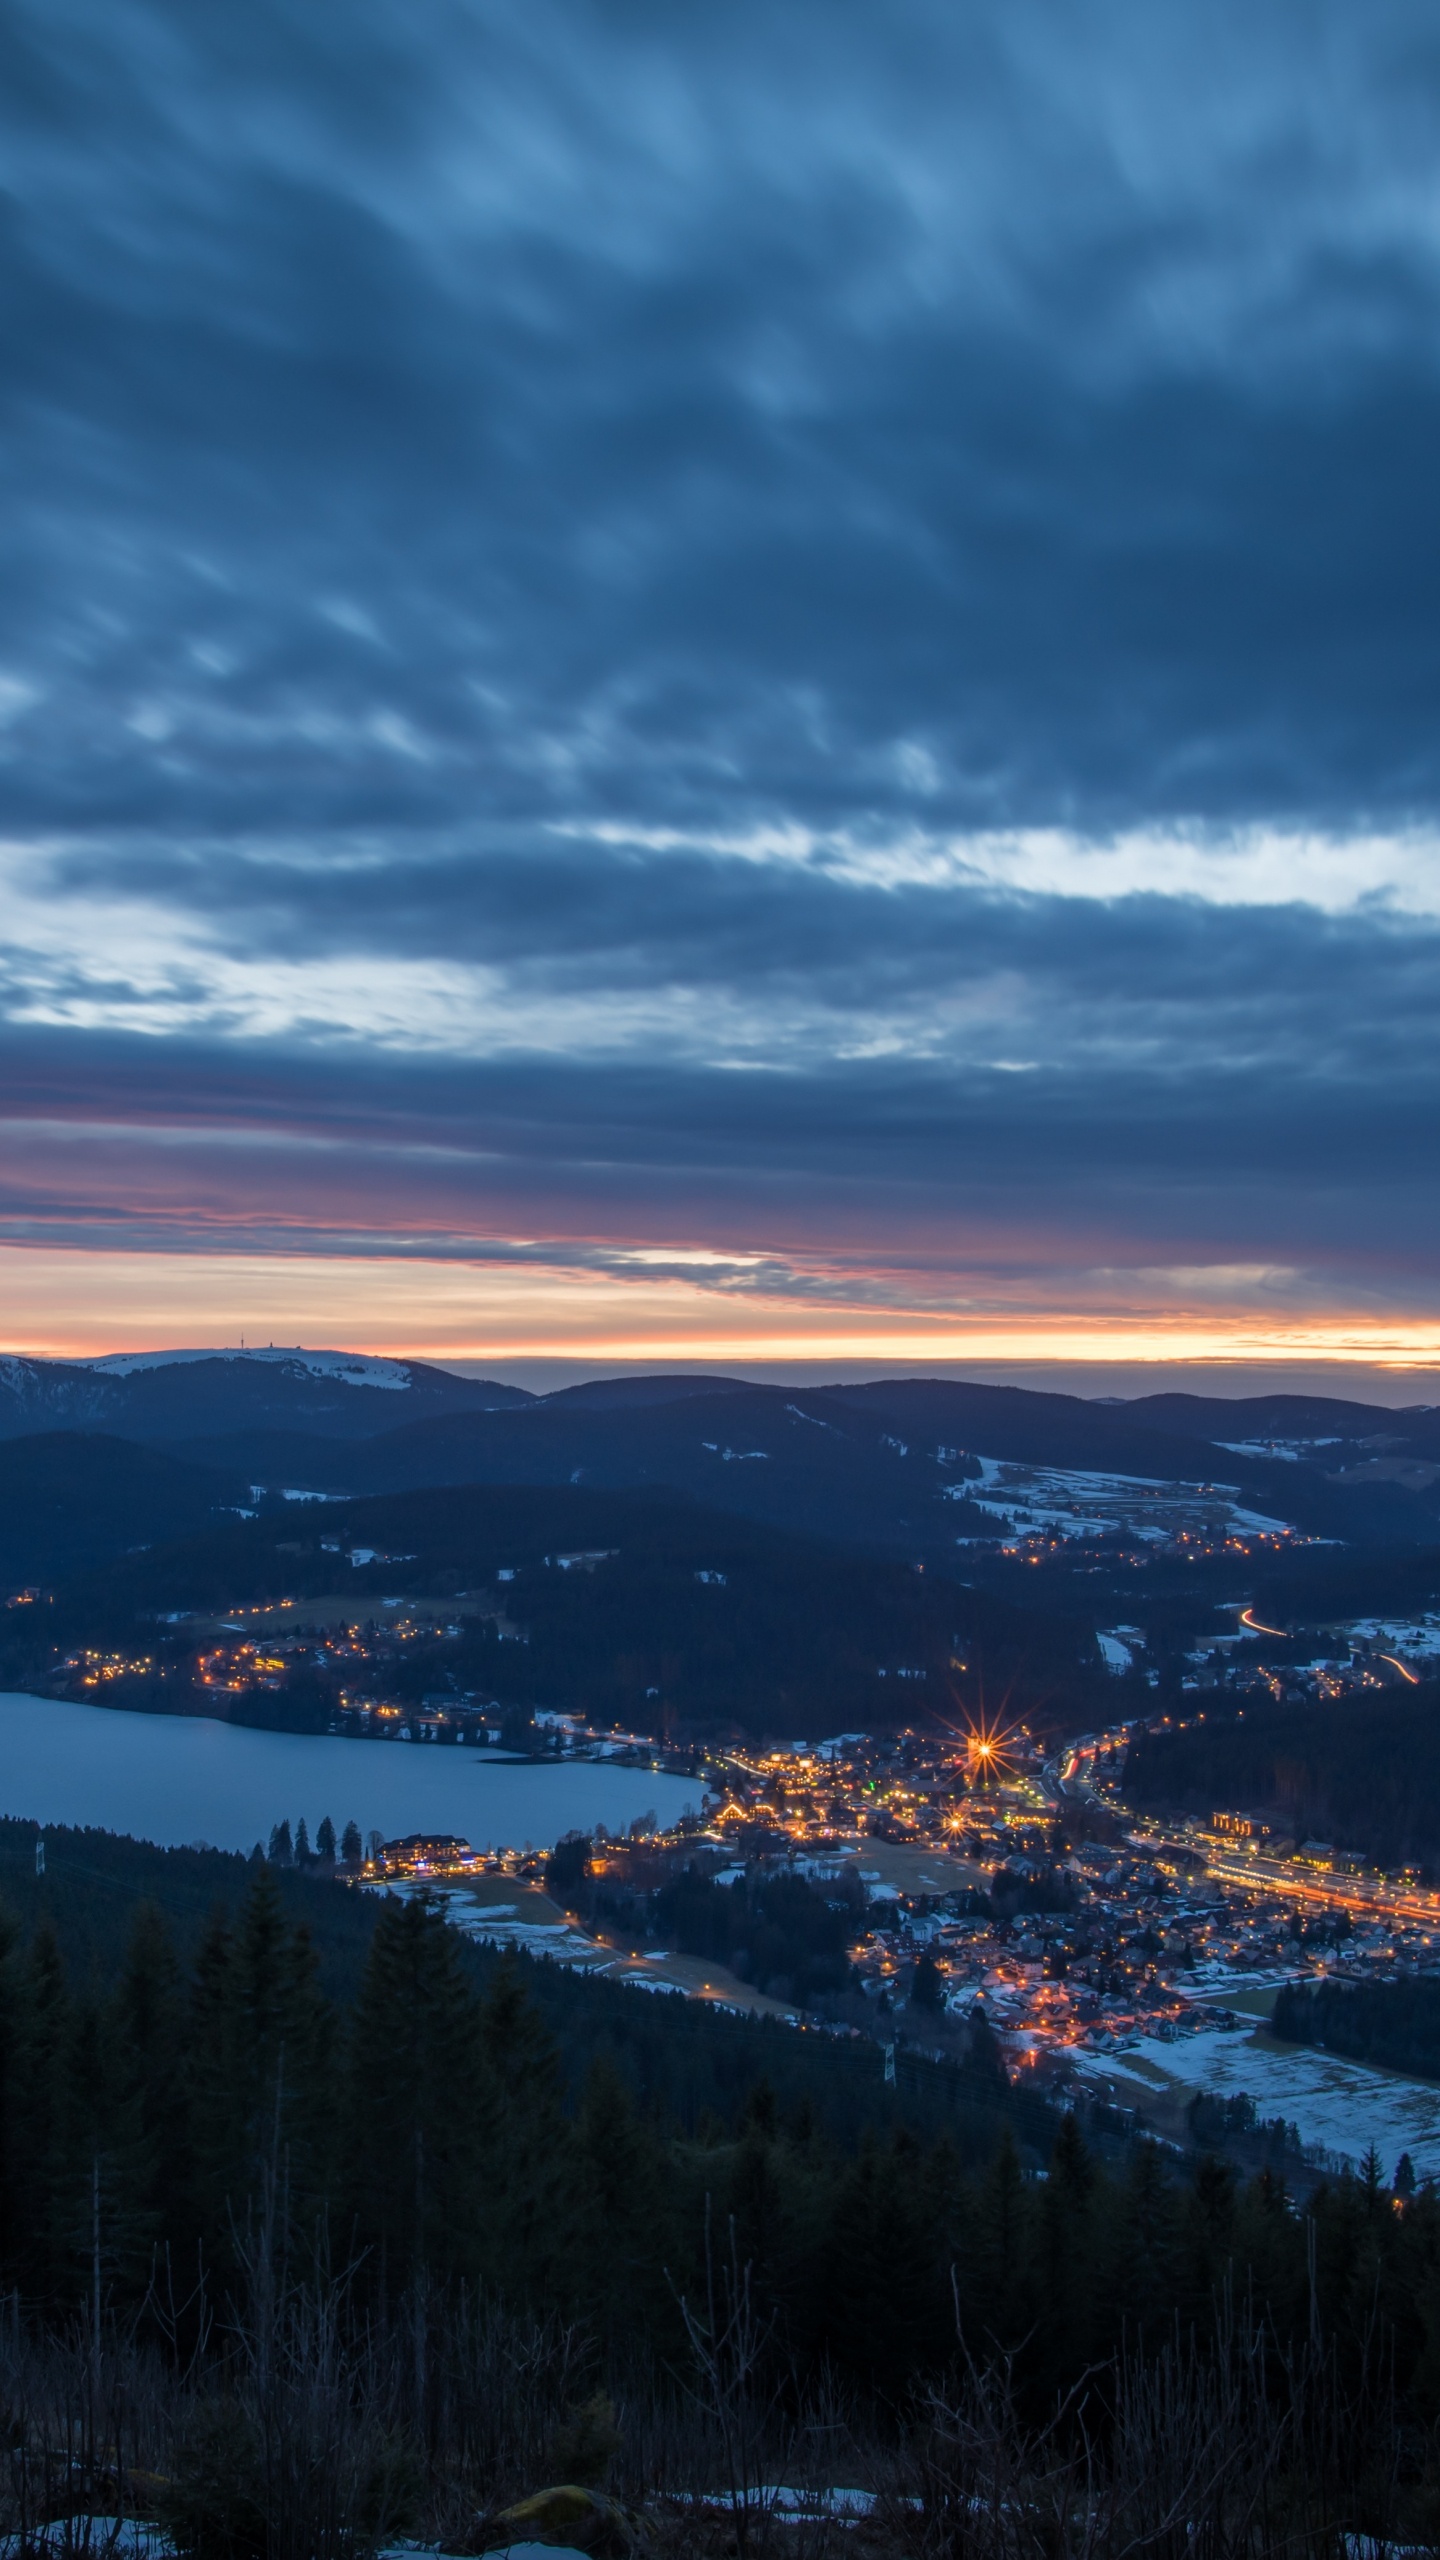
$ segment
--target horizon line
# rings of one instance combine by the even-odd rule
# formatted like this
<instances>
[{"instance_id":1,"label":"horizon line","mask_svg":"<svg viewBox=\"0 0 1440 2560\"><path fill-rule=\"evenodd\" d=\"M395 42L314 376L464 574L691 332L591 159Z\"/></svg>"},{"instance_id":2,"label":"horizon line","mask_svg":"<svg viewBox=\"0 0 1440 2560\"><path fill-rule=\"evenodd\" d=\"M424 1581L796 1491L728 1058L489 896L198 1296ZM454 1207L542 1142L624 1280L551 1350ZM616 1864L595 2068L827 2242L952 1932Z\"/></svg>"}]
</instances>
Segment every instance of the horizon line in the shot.
<instances>
[{"instance_id":1,"label":"horizon line","mask_svg":"<svg viewBox=\"0 0 1440 2560\"><path fill-rule=\"evenodd\" d=\"M1316 1329L1316 1333L1227 1336L1213 1331L1163 1332L988 1333L969 1336L836 1335L817 1342L814 1337L725 1337L686 1341L641 1339L444 1342L317 1339L291 1343L238 1338L177 1342L173 1336L124 1341L10 1340L0 1357L83 1363L98 1359L205 1353L240 1357L271 1352L336 1353L352 1357L442 1364L447 1361L685 1366L697 1362L735 1366L882 1362L910 1367L938 1362L945 1366L1274 1368L1355 1367L1404 1372L1440 1369L1440 1330L1397 1328L1365 1332Z\"/></svg>"}]
</instances>

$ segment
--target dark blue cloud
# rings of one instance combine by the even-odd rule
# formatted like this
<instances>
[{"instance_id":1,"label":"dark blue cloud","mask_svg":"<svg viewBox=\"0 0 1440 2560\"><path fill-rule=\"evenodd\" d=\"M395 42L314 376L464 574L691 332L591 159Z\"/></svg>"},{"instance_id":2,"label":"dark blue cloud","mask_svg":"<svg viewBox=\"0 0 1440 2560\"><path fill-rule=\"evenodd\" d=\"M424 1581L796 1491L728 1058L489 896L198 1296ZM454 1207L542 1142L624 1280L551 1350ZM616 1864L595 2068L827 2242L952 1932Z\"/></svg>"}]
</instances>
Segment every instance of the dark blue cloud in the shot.
<instances>
[{"instance_id":1,"label":"dark blue cloud","mask_svg":"<svg viewBox=\"0 0 1440 2560\"><path fill-rule=\"evenodd\" d=\"M1432 211L1440 30L1418 0L1197 12L1150 0L865 9L848 0L691 11L568 0L304 11L291 0L15 0L0 29L3 557L0 561L0 832L19 846L8 968L8 1232L210 1234L183 1142L212 1143L210 1183L254 1236L297 1148L318 1149L317 1237L716 1233L856 1252L901 1234L938 1268L970 1238L1024 1236L1026 1254L1189 1253L1408 1271L1436 1241L1416 1167L1440 1101L1433 918L1307 898L1306 840L1358 848L1367 831L1433 830L1440 800L1440 262ZM1245 906L1132 862L1123 894L1087 886L1082 846L1120 831L1212 843L1286 829L1298 851ZM1062 842L1043 891L966 844L975 830L1049 828ZM108 1177L77 1132L129 1127Z\"/></svg>"},{"instance_id":2,"label":"dark blue cloud","mask_svg":"<svg viewBox=\"0 0 1440 2560\"><path fill-rule=\"evenodd\" d=\"M0 644L39 699L14 721L9 803L25 822L319 827L503 815L917 814L952 823L1431 810L1436 792L1437 272L1426 197L1437 42L1421 8L1206 13L1110 6L1077 29L1058 8L736 9L714 19L557 5L399 13L368 0L325 29L291 6L246 13L49 0L9 14L12 195L5 232L12 547Z\"/></svg>"}]
</instances>

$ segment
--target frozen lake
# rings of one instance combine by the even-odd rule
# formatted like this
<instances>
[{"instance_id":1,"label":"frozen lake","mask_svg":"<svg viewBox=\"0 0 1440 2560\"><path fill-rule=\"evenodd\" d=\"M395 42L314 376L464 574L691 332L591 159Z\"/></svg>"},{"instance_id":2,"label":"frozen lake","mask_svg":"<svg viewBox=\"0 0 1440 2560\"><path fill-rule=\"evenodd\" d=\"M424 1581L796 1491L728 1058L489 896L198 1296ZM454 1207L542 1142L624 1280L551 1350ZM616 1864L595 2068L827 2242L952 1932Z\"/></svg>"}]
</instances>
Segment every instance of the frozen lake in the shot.
<instances>
[{"instance_id":1,"label":"frozen lake","mask_svg":"<svg viewBox=\"0 0 1440 2560\"><path fill-rule=\"evenodd\" d=\"M173 1847L202 1841L221 1849L247 1852L281 1820L306 1819L311 1841L323 1816L395 1837L416 1831L455 1832L479 1847L547 1847L566 1831L604 1825L616 1832L649 1810L666 1823L700 1800L696 1784L649 1769L583 1762L549 1766L500 1761L466 1748L269 1733L200 1718L149 1715L0 1691L0 1814L56 1825L95 1826Z\"/></svg>"}]
</instances>

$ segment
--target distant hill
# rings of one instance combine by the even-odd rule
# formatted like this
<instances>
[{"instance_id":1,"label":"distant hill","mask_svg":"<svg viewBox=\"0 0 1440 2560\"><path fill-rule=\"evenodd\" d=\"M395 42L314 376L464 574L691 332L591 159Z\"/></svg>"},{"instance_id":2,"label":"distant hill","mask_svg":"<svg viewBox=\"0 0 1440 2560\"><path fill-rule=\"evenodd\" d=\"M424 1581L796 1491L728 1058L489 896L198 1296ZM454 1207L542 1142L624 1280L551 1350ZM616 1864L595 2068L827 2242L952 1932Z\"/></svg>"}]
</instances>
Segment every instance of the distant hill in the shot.
<instances>
[{"instance_id":1,"label":"distant hill","mask_svg":"<svg viewBox=\"0 0 1440 2560\"><path fill-rule=\"evenodd\" d=\"M968 1663L981 1630L988 1691L1037 1716L1107 1696L1093 1630L1124 1618L1153 1635L1147 1670L1178 1686L1186 1647L1232 1627L1237 1594L1265 1599L1281 1622L1428 1601L1440 1584L1440 1467L1421 1453L1435 1416L1314 1399L1153 1397L1122 1404L944 1379L905 1378L798 1387L703 1374L606 1378L542 1397L418 1364L339 1353L264 1351L61 1364L0 1363L10 1417L36 1400L61 1406L67 1426L0 1438L0 1597L37 1582L62 1595L51 1635L84 1642L103 1623L120 1639L143 1612L217 1605L274 1592L383 1591L396 1577L351 1583L334 1558L358 1540L429 1576L437 1593L471 1587L508 1558L528 1577L556 1547L624 1547L624 1563L592 1580L528 1592L530 1688L538 1702L566 1693L637 1720L652 1690L688 1717L737 1721L813 1734L939 1702L951 1636ZM996 1513L975 1507L987 1487L1043 1523L1049 1500L1123 1518L1143 1512L1144 1484L1235 1487L1241 1505L1335 1542L1197 1559L1170 1549L1057 1547L1036 1565L995 1550ZM849 1577L917 1566L950 1596L890 1602L868 1581L863 1636L852 1630ZM877 1675L889 1658L926 1675L895 1711ZM1050 1471L1014 1495L995 1466ZM43 1647L39 1624L4 1629L8 1647ZM737 1575L731 1586L696 1579L732 1551ZM126 1414L126 1431L84 1418L95 1404Z\"/></svg>"},{"instance_id":2,"label":"distant hill","mask_svg":"<svg viewBox=\"0 0 1440 2560\"><path fill-rule=\"evenodd\" d=\"M1377 1453L1363 1436L1346 1443L1328 1431L1309 1452L1265 1445L1278 1435L1239 1425L1228 1447L1143 1405L1102 1405L1074 1397L942 1380L904 1379L799 1388L712 1377L602 1380L506 1409L438 1411L362 1438L254 1431L174 1440L176 1454L271 1484L364 1495L448 1484L670 1486L745 1517L917 1555L953 1552L958 1526L953 1489L981 1475L981 1458L1144 1479L1234 1485L1254 1508L1324 1536L1369 1543L1433 1544L1440 1515L1440 1473Z\"/></svg>"},{"instance_id":3,"label":"distant hill","mask_svg":"<svg viewBox=\"0 0 1440 2560\"><path fill-rule=\"evenodd\" d=\"M125 1354L84 1362L51 1362L11 1355L0 1358L0 1440L45 1430L103 1431L139 1441L174 1441L245 1430L292 1429L324 1436L365 1437L410 1421L455 1412L526 1406L534 1400L522 1389L461 1376L423 1363L296 1348Z\"/></svg>"},{"instance_id":4,"label":"distant hill","mask_svg":"<svg viewBox=\"0 0 1440 2560\"><path fill-rule=\"evenodd\" d=\"M957 1535L985 1528L959 1498L988 1461L1134 1479L1231 1486L1252 1511L1376 1554L1432 1547L1440 1530L1440 1413L1309 1397L1226 1399L1167 1394L1119 1402L929 1377L782 1387L704 1373L601 1377L545 1396L425 1364L340 1352L268 1349L123 1355L85 1363L0 1359L0 1443L54 1431L125 1438L237 1485L364 1496L463 1484L673 1490L745 1518L905 1556L955 1559ZM33 1570L54 1569L39 1546Z\"/></svg>"},{"instance_id":5,"label":"distant hill","mask_svg":"<svg viewBox=\"0 0 1440 2560\"><path fill-rule=\"evenodd\" d=\"M506 1621L528 1641L466 1614L459 1646L416 1647L413 1662L390 1675L418 1695L447 1686L535 1706L562 1706L650 1731L670 1723L817 1739L843 1730L954 1720L989 1696L1015 1714L1044 1711L1058 1696L1102 1698L1109 1686L1088 1624L1072 1615L1016 1607L893 1558L869 1557L655 1491L596 1490L567 1486L431 1489L319 1506L279 1505L250 1520L218 1518L198 1536L132 1555L58 1585L53 1607L15 1612L17 1644L129 1643L142 1627L146 1645L194 1646L193 1633L156 1636L171 1613L322 1596L360 1619L384 1593L453 1600L463 1593L502 1599ZM155 1703L116 1687L110 1703ZM7 1675L0 1627L0 1686Z\"/></svg>"},{"instance_id":6,"label":"distant hill","mask_svg":"<svg viewBox=\"0 0 1440 2560\"><path fill-rule=\"evenodd\" d=\"M556 1391L542 1400L551 1409L602 1411L627 1410L748 1393L753 1383L739 1378L701 1373L624 1375L585 1381Z\"/></svg>"},{"instance_id":7,"label":"distant hill","mask_svg":"<svg viewBox=\"0 0 1440 2560\"><path fill-rule=\"evenodd\" d=\"M1119 1408L1133 1427L1207 1437L1224 1445L1258 1439L1341 1444L1381 1440L1422 1453L1440 1451L1440 1407L1424 1405L1399 1408L1370 1405L1352 1400L1276 1393L1254 1398L1207 1398L1185 1393L1164 1393L1133 1400Z\"/></svg>"},{"instance_id":8,"label":"distant hill","mask_svg":"<svg viewBox=\"0 0 1440 2560\"><path fill-rule=\"evenodd\" d=\"M32 1582L45 1582L163 1542L194 1536L227 1519L226 1506L245 1502L247 1488L224 1474L112 1436L69 1431L11 1440L0 1453L0 1600Z\"/></svg>"}]
</instances>

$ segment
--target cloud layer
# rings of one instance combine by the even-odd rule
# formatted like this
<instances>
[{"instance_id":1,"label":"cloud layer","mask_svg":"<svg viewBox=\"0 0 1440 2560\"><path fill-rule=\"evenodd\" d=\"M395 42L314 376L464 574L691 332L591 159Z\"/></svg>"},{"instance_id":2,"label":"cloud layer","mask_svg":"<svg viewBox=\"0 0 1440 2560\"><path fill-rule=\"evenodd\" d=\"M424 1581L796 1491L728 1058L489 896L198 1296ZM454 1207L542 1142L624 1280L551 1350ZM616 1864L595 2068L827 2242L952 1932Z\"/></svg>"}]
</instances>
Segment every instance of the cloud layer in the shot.
<instances>
[{"instance_id":1,"label":"cloud layer","mask_svg":"<svg viewBox=\"0 0 1440 2560\"><path fill-rule=\"evenodd\" d=\"M806 1306L1170 1317L1188 1307L1377 1321L1436 1317L1440 696L1440 231L1434 187L1440 35L1422 7L1099 5L751 5L679 15L644 0L227 10L150 0L16 0L1 34L4 557L0 589L0 1238L38 1248L457 1256L605 1279L672 1269L716 1292Z\"/></svg>"}]
</instances>

